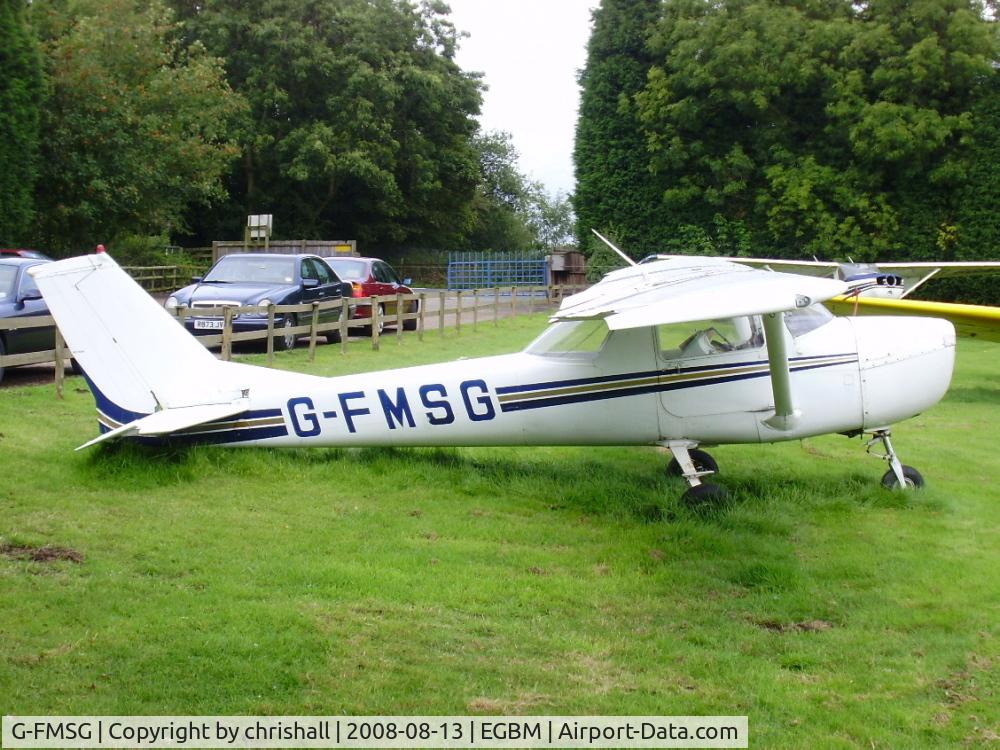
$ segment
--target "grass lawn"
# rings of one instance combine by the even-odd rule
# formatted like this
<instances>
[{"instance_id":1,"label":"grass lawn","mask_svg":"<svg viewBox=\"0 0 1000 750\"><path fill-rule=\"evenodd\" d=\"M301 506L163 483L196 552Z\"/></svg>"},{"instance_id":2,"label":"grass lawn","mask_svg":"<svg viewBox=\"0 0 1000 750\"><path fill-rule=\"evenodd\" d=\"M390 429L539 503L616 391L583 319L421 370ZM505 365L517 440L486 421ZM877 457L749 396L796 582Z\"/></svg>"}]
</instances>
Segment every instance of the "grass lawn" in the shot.
<instances>
[{"instance_id":1,"label":"grass lawn","mask_svg":"<svg viewBox=\"0 0 1000 750\"><path fill-rule=\"evenodd\" d=\"M995 747L1000 733L1000 457L999 348L962 340L954 385L943 404L897 428L893 441L903 460L922 470L929 487L918 493L889 493L877 485L886 466L865 456L862 441L833 436L779 445L713 448L733 502L709 515L694 515L678 503L684 483L664 477L666 457L653 448L290 450L195 448L166 452L129 447L72 452L97 432L93 401L79 377L68 380L65 401L56 401L52 386L0 390L0 651L0 714L748 714L752 747ZM278 366L319 374L337 374L516 350L541 330L543 315L481 325L479 332L383 340L381 352L321 346L312 364L303 350L276 358ZM24 547L63 547L50 561L26 559Z\"/></svg>"}]
</instances>

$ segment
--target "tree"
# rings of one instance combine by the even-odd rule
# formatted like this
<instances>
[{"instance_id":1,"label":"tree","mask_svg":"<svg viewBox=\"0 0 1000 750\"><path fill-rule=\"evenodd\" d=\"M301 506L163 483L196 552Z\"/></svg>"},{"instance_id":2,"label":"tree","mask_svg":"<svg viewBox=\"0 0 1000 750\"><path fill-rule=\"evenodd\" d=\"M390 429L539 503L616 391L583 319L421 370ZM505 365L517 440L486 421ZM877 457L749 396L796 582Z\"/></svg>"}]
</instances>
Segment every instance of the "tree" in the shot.
<instances>
[{"instance_id":1,"label":"tree","mask_svg":"<svg viewBox=\"0 0 1000 750\"><path fill-rule=\"evenodd\" d=\"M426 1L417 8L401 0L264 0L251 8L237 0L208 0L203 3L177 2L189 39L203 42L213 54L225 58L230 84L250 101L250 114L241 138L241 159L230 179L231 203L203 221L208 231L239 233L245 213L271 211L285 236L351 237L374 246L404 243L455 244L473 221L472 202L478 175L476 151L471 143L481 102L479 77L463 72L453 60L459 35L446 17L447 5Z\"/></svg>"},{"instance_id":2,"label":"tree","mask_svg":"<svg viewBox=\"0 0 1000 750\"><path fill-rule=\"evenodd\" d=\"M964 0L879 0L865 4L838 0L788 0L777 2L679 0L668 4L650 46L656 57L644 89L636 98L653 170L668 186L662 208L683 221L709 230L717 214L765 252L792 257L815 255L864 259L935 255L938 228L949 224L955 208L951 195L967 180L965 152L971 130L971 107L994 50L991 30L975 3Z\"/></svg>"},{"instance_id":3,"label":"tree","mask_svg":"<svg viewBox=\"0 0 1000 750\"><path fill-rule=\"evenodd\" d=\"M26 23L25 4L23 0L0 0L0 245L28 244L29 230L34 214L33 192L37 176L39 139L39 105L43 84L41 62L36 43Z\"/></svg>"},{"instance_id":4,"label":"tree","mask_svg":"<svg viewBox=\"0 0 1000 750\"><path fill-rule=\"evenodd\" d=\"M603 0L593 14L593 30L588 43L586 65L580 76L581 96L574 151L577 184L573 202L577 218L577 238L581 248L591 247L591 229L605 230L612 226L619 227L622 245L638 257L660 250L671 223L662 213L660 181L650 173L645 138L638 117L634 96L643 89L653 60L645 44L660 10L660 0Z\"/></svg>"},{"instance_id":5,"label":"tree","mask_svg":"<svg viewBox=\"0 0 1000 750\"><path fill-rule=\"evenodd\" d=\"M479 177L473 204L474 218L463 249L474 250L521 250L536 246L537 236L529 224L529 212L531 204L531 186L526 178L517 168L518 153L511 140L511 135L500 130L477 134L473 141L479 160Z\"/></svg>"},{"instance_id":6,"label":"tree","mask_svg":"<svg viewBox=\"0 0 1000 750\"><path fill-rule=\"evenodd\" d=\"M87 0L70 6L44 47L51 85L42 124L44 137L43 164L37 197L41 232L50 247L78 251L100 241L130 233L155 234L179 230L189 205L216 201L224 195L221 177L237 153L230 136L233 122L245 105L227 86L219 60L208 56L200 45L182 46L175 41L176 26L170 11L155 0L139 3L132 0ZM36 10L57 13L55 5Z\"/></svg>"},{"instance_id":7,"label":"tree","mask_svg":"<svg viewBox=\"0 0 1000 750\"><path fill-rule=\"evenodd\" d=\"M559 191L550 196L540 182L531 185L528 213L528 224L537 238L536 243L541 249L552 250L572 244L575 238L575 218L570 196Z\"/></svg>"}]
</instances>

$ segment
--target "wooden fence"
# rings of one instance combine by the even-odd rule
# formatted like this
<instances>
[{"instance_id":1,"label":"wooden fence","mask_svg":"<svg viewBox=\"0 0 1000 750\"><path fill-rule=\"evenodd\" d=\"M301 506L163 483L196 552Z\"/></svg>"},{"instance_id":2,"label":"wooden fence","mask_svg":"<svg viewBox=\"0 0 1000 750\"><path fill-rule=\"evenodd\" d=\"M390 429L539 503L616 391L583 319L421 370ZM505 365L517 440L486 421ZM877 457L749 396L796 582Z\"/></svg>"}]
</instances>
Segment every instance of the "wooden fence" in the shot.
<instances>
[{"instance_id":1,"label":"wooden fence","mask_svg":"<svg viewBox=\"0 0 1000 750\"><path fill-rule=\"evenodd\" d=\"M203 272L203 268L198 266L178 266L124 266L123 269L138 283L147 291L151 293L174 291L191 283L191 277Z\"/></svg>"},{"instance_id":2,"label":"wooden fence","mask_svg":"<svg viewBox=\"0 0 1000 750\"><path fill-rule=\"evenodd\" d=\"M217 334L200 335L196 338L207 347L219 346L221 359L231 359L233 343L264 341L269 365L273 363L275 339L289 333L308 340L310 360L314 359L319 336L339 338L342 353L346 353L348 337L362 327L370 327L371 348L378 351L382 340L390 336L401 342L408 321L415 324L412 334L421 340L428 331L443 334L447 327L453 327L457 335L470 327L475 331L483 323L498 324L499 318L541 311L584 287L551 286L547 287L512 287L458 291L442 291L361 298L343 298L328 302L316 302L294 305L281 305L204 308L179 307L171 311L181 325L186 318L221 318L221 331ZM0 368L22 365L54 363L57 393L61 398L66 369L71 365L71 354L66 348L61 334L56 328L54 349L40 352L0 356ZM7 337L5 332L56 325L51 315L0 319L0 336ZM259 330L234 332L233 322L246 314L267 319ZM276 316L295 315L298 325L290 329L275 327ZM366 318L351 318L350 314L356 306L368 306L372 313ZM322 311L339 308L338 320L320 323ZM419 302L417 312L405 312L403 307L415 300ZM395 327L392 334L386 334L385 326ZM382 308L392 308L395 312L384 313Z\"/></svg>"}]
</instances>

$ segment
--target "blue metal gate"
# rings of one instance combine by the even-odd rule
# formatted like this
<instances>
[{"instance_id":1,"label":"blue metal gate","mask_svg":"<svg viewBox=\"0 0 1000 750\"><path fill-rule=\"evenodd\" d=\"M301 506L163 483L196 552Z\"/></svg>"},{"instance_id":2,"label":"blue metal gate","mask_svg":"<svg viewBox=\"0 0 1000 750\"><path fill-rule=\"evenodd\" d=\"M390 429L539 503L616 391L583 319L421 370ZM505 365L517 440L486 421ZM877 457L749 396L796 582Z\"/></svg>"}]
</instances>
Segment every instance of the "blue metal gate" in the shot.
<instances>
[{"instance_id":1,"label":"blue metal gate","mask_svg":"<svg viewBox=\"0 0 1000 750\"><path fill-rule=\"evenodd\" d=\"M545 254L541 251L534 252L449 252L447 275L448 290L521 286L546 286L548 282L548 272Z\"/></svg>"}]
</instances>

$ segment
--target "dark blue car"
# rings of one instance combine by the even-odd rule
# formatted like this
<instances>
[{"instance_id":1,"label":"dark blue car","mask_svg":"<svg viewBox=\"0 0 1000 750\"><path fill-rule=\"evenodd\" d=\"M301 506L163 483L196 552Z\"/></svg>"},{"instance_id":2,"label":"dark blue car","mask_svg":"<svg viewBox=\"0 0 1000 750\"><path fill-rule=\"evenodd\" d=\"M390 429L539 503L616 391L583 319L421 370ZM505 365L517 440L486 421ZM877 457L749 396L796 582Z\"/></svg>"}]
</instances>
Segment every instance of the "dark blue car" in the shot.
<instances>
[{"instance_id":1,"label":"dark blue car","mask_svg":"<svg viewBox=\"0 0 1000 750\"><path fill-rule=\"evenodd\" d=\"M32 277L27 273L28 269L49 261L5 255L0 258L0 319L43 316L49 315L49 311ZM55 327L53 325L15 330L0 329L0 356L50 351L54 348ZM0 381L3 376L4 367L0 366Z\"/></svg>"},{"instance_id":2,"label":"dark blue car","mask_svg":"<svg viewBox=\"0 0 1000 750\"><path fill-rule=\"evenodd\" d=\"M191 309L235 306L290 305L337 300L351 294L351 285L343 283L319 256L299 254L294 255L252 253L225 255L203 277L194 279L192 284L172 294L164 303L168 310L183 306ZM293 349L297 337L288 331L300 324L295 314L275 314L275 327L282 332L275 337L275 349ZM223 318L211 316L186 317L185 326L194 335L219 334L223 327ZM259 331L267 329L267 313L243 313L233 317L233 332ZM320 312L320 324L339 320L340 307L334 306ZM328 341L340 340L336 331L327 334Z\"/></svg>"}]
</instances>

